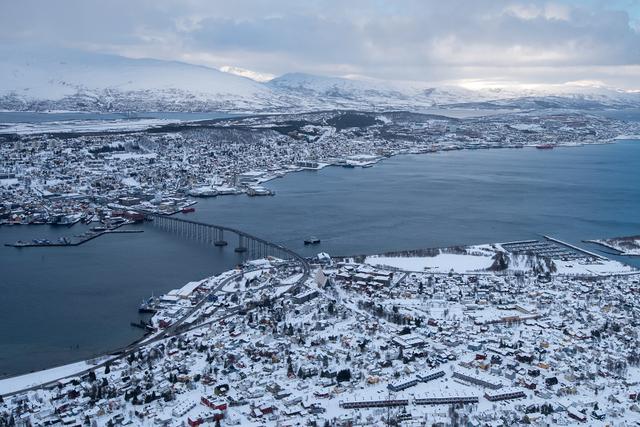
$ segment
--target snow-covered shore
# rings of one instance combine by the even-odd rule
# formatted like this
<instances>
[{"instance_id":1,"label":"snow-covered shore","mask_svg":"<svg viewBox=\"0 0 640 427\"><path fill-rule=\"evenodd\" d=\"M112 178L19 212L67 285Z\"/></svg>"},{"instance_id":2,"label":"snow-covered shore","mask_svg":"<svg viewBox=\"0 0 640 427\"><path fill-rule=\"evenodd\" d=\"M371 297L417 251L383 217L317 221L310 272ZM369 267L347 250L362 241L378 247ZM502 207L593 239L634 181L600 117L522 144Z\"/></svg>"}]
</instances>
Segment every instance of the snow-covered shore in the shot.
<instances>
[{"instance_id":1,"label":"snow-covered shore","mask_svg":"<svg viewBox=\"0 0 640 427\"><path fill-rule=\"evenodd\" d=\"M76 376L80 373L93 368L99 361L95 359L88 361L82 361L64 365L22 375L4 379L0 379L0 395L13 393L20 390L33 387L37 387L44 384L66 378ZM107 361L109 358L98 359L101 363Z\"/></svg>"}]
</instances>

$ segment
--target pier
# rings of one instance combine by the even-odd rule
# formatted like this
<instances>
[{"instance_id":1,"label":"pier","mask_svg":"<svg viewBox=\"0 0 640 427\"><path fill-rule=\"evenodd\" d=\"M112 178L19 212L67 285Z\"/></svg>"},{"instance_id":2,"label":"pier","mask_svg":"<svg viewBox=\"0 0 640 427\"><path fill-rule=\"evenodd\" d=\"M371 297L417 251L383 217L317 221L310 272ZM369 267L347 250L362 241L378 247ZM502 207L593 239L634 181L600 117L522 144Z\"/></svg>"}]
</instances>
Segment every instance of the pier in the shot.
<instances>
[{"instance_id":1,"label":"pier","mask_svg":"<svg viewBox=\"0 0 640 427\"><path fill-rule=\"evenodd\" d=\"M35 240L28 242L18 241L14 243L5 243L5 246L19 248L46 247L67 247L78 246L106 234L119 234L140 233L144 230L118 230L121 226L131 224L129 221L118 225L112 228L100 231L92 231L88 232L83 235L72 240L65 237L60 238L58 241L50 241L46 239Z\"/></svg>"},{"instance_id":2,"label":"pier","mask_svg":"<svg viewBox=\"0 0 640 427\"><path fill-rule=\"evenodd\" d=\"M597 254L578 247L569 243L560 240L549 236L546 236L545 234L544 238L548 240L569 248L573 249L573 250L594 258L601 260L606 260L607 258Z\"/></svg>"}]
</instances>

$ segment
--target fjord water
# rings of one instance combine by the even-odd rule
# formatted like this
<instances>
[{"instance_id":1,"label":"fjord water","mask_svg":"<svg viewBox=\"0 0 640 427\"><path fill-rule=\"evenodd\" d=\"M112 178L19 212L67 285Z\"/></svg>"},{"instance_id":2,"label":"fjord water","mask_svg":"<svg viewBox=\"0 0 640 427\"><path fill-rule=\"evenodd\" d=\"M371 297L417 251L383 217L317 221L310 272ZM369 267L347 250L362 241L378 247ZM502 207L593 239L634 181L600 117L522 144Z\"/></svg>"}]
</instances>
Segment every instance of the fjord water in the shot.
<instances>
[{"instance_id":1,"label":"fjord water","mask_svg":"<svg viewBox=\"0 0 640 427\"><path fill-rule=\"evenodd\" d=\"M640 233L640 141L622 141L616 144L558 148L551 150L539 150L534 148L443 152L425 155L405 155L387 159L372 168L360 169L327 168L323 170L301 172L267 183L268 187L276 191L276 196L267 198L225 197L200 202L192 218L231 225L279 242L308 255L324 249L332 255L363 254L397 250L538 238L545 234L575 242L585 239ZM305 247L302 239L313 234L322 240L321 247Z\"/></svg>"},{"instance_id":2,"label":"fjord water","mask_svg":"<svg viewBox=\"0 0 640 427\"><path fill-rule=\"evenodd\" d=\"M538 238L544 233L579 245L582 239L640 234L640 141L621 141L615 144L537 150L532 148L443 152L429 155L405 155L387 159L370 169L329 168L292 174L265 184L278 194L274 197L227 196L200 200L195 212L184 217L238 228L288 246L309 256L323 250L333 255L377 253L388 251ZM77 247L20 249L0 247L0 376L20 373L86 358L127 344L141 335L128 324L138 319L136 309L141 299L233 267L240 260L231 248L213 248L182 240L144 224L144 233L104 236ZM82 227L17 226L0 228L0 243L82 233ZM319 246L305 247L302 240L312 234L323 240ZM618 258L639 267L639 258Z\"/></svg>"}]
</instances>

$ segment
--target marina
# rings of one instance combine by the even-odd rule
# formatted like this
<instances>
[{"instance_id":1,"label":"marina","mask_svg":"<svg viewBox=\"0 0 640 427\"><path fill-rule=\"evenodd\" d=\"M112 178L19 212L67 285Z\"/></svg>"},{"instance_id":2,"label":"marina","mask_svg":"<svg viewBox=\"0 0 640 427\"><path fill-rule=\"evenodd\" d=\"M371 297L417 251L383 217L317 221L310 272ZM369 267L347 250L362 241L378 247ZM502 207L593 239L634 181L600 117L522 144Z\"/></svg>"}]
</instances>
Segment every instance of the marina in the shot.
<instances>
[{"instance_id":1,"label":"marina","mask_svg":"<svg viewBox=\"0 0 640 427\"><path fill-rule=\"evenodd\" d=\"M592 252L554 238L550 236L544 236L545 241L532 240L516 242L503 243L501 246L511 253L520 253L531 254L542 257L546 257L559 258L565 260L572 260L581 259L587 256L596 259L605 259L605 257Z\"/></svg>"}]
</instances>

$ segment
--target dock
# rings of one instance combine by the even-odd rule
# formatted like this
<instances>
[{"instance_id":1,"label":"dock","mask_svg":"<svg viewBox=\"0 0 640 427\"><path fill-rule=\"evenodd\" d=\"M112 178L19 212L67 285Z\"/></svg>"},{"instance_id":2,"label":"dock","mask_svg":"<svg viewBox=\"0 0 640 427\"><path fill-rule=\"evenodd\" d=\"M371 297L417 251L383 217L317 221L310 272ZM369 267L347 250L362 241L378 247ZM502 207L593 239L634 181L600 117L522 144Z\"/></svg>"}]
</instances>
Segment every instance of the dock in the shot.
<instances>
[{"instance_id":1,"label":"dock","mask_svg":"<svg viewBox=\"0 0 640 427\"><path fill-rule=\"evenodd\" d=\"M90 232L82 236L75 240L71 240L65 237L61 237L59 241L51 241L44 239L37 240L37 239L30 242L26 242L18 241L14 243L5 243L5 246L19 248L44 247L65 247L78 246L106 234L118 234L141 233L145 230L118 230L121 226L131 224L129 223L124 223L116 226L116 227L102 231Z\"/></svg>"},{"instance_id":2,"label":"dock","mask_svg":"<svg viewBox=\"0 0 640 427\"><path fill-rule=\"evenodd\" d=\"M586 250L576 246L552 237L545 235L543 237L548 240L564 246L573 249L573 250L601 260L607 260L607 258L603 256L597 254Z\"/></svg>"}]
</instances>

